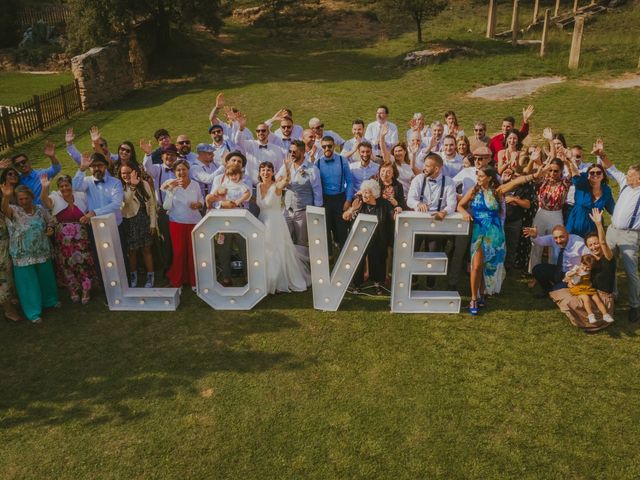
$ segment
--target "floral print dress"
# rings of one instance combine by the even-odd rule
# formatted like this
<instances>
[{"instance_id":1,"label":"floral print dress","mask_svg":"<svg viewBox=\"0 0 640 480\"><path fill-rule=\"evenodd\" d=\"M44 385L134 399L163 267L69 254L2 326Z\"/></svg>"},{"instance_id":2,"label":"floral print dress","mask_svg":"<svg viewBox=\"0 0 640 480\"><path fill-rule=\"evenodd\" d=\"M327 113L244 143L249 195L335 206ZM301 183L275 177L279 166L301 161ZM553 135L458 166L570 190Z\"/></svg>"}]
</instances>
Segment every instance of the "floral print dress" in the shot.
<instances>
[{"instance_id":1,"label":"floral print dress","mask_svg":"<svg viewBox=\"0 0 640 480\"><path fill-rule=\"evenodd\" d=\"M470 205L473 218L473 226L471 244L471 259L480 248L484 256L484 270L485 292L490 295L500 292L502 283L506 275L504 264L506 253L505 235L501 215L502 206L491 190L486 191L480 190L474 197Z\"/></svg>"},{"instance_id":2,"label":"floral print dress","mask_svg":"<svg viewBox=\"0 0 640 480\"><path fill-rule=\"evenodd\" d=\"M9 232L4 215L0 214L0 304L4 303L11 298L12 292L12 282L11 261L9 255Z\"/></svg>"}]
</instances>

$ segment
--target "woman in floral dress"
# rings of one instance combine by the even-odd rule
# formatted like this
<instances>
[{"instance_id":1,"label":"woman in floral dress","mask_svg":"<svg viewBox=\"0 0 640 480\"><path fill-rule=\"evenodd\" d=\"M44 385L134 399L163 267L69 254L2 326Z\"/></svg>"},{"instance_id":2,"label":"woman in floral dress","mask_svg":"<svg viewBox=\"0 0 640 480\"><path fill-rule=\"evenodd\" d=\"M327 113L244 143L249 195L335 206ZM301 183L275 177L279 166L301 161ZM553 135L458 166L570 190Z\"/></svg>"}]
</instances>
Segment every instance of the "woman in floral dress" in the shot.
<instances>
[{"instance_id":1,"label":"woman in floral dress","mask_svg":"<svg viewBox=\"0 0 640 480\"><path fill-rule=\"evenodd\" d=\"M506 253L506 248L503 224L504 212L504 204L502 195L495 190L498 186L497 173L493 167L485 166L477 171L477 184L465 194L458 205L458 210L467 221L473 221L473 226L471 242L471 301L469 310L472 315L478 315L478 308L484 306L484 295L499 293L506 274L504 264ZM468 207L472 213L467 212Z\"/></svg>"},{"instance_id":2,"label":"woman in floral dress","mask_svg":"<svg viewBox=\"0 0 640 480\"><path fill-rule=\"evenodd\" d=\"M84 192L73 192L71 183L72 179L67 175L60 176L57 180L58 191L49 193L50 180L44 174L41 178L42 189L41 194L42 204L50 210L57 220L54 236L55 240L54 259L60 278L69 291L71 300L76 303L88 304L90 297L90 293L96 274L94 262L90 247L88 226L82 224L78 221L89 210Z\"/></svg>"}]
</instances>

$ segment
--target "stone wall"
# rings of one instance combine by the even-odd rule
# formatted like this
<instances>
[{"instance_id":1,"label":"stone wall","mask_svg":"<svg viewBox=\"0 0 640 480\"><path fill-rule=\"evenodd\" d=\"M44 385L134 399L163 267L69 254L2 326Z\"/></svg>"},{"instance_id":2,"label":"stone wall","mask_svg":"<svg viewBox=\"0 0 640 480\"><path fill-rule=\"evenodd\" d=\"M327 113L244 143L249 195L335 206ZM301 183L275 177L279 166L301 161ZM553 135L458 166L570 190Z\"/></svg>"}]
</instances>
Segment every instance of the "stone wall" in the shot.
<instances>
[{"instance_id":1,"label":"stone wall","mask_svg":"<svg viewBox=\"0 0 640 480\"><path fill-rule=\"evenodd\" d=\"M81 100L83 109L94 109L123 97L135 88L133 70L129 58L128 49L117 42L113 41L102 47L97 47L71 59L72 72L79 85Z\"/></svg>"}]
</instances>

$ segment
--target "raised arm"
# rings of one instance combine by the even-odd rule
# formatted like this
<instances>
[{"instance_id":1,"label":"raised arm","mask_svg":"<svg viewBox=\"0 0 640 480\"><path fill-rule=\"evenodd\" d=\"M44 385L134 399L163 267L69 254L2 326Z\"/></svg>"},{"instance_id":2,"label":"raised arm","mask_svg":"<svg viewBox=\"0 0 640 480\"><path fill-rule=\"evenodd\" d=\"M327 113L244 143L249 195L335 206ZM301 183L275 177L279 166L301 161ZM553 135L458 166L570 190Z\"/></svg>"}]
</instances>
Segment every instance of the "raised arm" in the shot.
<instances>
[{"instance_id":1,"label":"raised arm","mask_svg":"<svg viewBox=\"0 0 640 480\"><path fill-rule=\"evenodd\" d=\"M49 209L53 209L53 202L49 195L50 180L46 174L42 174L40 177L40 182L42 187L40 197L41 195L41 201L44 206Z\"/></svg>"},{"instance_id":2,"label":"raised arm","mask_svg":"<svg viewBox=\"0 0 640 480\"><path fill-rule=\"evenodd\" d=\"M387 124L385 124L380 128L379 137L379 143L383 159L383 162L391 161L391 156L386 141L386 136L389 132L389 128Z\"/></svg>"},{"instance_id":3,"label":"raised arm","mask_svg":"<svg viewBox=\"0 0 640 480\"><path fill-rule=\"evenodd\" d=\"M45 171L49 178L56 176L61 170L61 165L55 154L55 145L51 142L47 141L45 144L44 155L48 157L51 163L51 167L45 170Z\"/></svg>"},{"instance_id":4,"label":"raised arm","mask_svg":"<svg viewBox=\"0 0 640 480\"><path fill-rule=\"evenodd\" d=\"M596 227L598 238L604 257L609 261L613 259L614 255L606 240L606 236L602 218L602 211L596 208L593 208L589 216L594 223Z\"/></svg>"},{"instance_id":5,"label":"raised arm","mask_svg":"<svg viewBox=\"0 0 640 480\"><path fill-rule=\"evenodd\" d=\"M291 178L290 170L293 162L291 161L289 156L287 155L284 165L284 175L277 180L276 185L276 194L281 195L283 190L289 185Z\"/></svg>"},{"instance_id":6,"label":"raised arm","mask_svg":"<svg viewBox=\"0 0 640 480\"><path fill-rule=\"evenodd\" d=\"M10 199L13 194L13 186L6 184L0 184L0 189L2 192L2 198L0 208L3 214L9 219L13 219L14 217L13 211L10 205Z\"/></svg>"},{"instance_id":7,"label":"raised arm","mask_svg":"<svg viewBox=\"0 0 640 480\"><path fill-rule=\"evenodd\" d=\"M221 91L216 97L216 101L214 106L209 115L210 124L212 125L216 124L220 124L218 116L219 111L223 108L225 102L224 95Z\"/></svg>"}]
</instances>

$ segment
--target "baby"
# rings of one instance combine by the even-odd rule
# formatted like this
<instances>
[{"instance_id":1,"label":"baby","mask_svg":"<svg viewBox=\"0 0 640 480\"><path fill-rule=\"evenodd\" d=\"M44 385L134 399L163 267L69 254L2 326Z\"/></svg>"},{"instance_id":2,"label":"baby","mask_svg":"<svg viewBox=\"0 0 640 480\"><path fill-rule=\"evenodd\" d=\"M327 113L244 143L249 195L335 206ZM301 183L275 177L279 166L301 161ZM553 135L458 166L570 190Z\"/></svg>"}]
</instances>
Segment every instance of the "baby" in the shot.
<instances>
[{"instance_id":1,"label":"baby","mask_svg":"<svg viewBox=\"0 0 640 480\"><path fill-rule=\"evenodd\" d=\"M568 285L571 294L580 297L588 314L588 322L594 325L597 321L592 309L591 299L603 316L604 321L610 323L614 321L613 317L609 314L597 291L593 286L591 282L591 272L595 258L593 255L588 254L581 256L581 263L566 273L564 280Z\"/></svg>"},{"instance_id":2,"label":"baby","mask_svg":"<svg viewBox=\"0 0 640 480\"><path fill-rule=\"evenodd\" d=\"M247 185L242 181L243 174L241 166L236 165L230 165L225 172L218 188L211 193L206 197L207 207L211 209L214 202L220 202L221 208L235 208L242 207L244 203L250 200L251 196L251 191Z\"/></svg>"}]
</instances>

